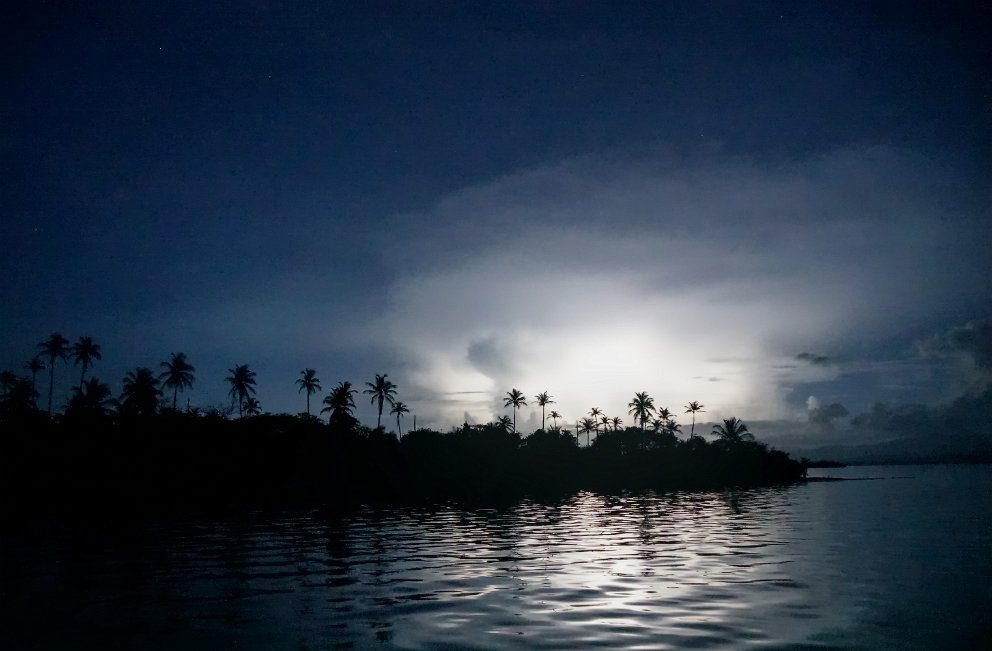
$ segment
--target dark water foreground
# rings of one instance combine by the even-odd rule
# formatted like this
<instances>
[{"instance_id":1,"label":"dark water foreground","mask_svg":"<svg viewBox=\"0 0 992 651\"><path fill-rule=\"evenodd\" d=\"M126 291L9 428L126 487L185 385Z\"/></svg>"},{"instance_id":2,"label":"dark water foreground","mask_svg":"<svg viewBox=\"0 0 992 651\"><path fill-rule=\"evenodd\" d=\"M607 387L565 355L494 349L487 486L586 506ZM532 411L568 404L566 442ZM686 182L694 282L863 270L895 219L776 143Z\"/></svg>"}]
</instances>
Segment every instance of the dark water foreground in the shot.
<instances>
[{"instance_id":1,"label":"dark water foreground","mask_svg":"<svg viewBox=\"0 0 992 651\"><path fill-rule=\"evenodd\" d=\"M824 482L736 491L606 496L586 491L549 504L525 500L503 509L473 509L454 506L361 508L349 514L296 511L148 521L118 526L106 522L57 526L41 523L3 535L0 551L0 649L496 649L500 648L611 649L956 649L981 648L992 596L992 466L939 466L830 469L819 474L877 477L876 481Z\"/></svg>"}]
</instances>

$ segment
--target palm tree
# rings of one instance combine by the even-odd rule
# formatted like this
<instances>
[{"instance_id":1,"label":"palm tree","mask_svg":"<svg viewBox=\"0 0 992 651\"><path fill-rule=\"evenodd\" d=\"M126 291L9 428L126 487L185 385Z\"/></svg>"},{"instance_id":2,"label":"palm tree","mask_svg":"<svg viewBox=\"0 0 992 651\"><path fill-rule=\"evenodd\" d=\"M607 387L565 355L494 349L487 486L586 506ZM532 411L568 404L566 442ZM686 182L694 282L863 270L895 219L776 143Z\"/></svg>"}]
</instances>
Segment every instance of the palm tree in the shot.
<instances>
[{"instance_id":1,"label":"palm tree","mask_svg":"<svg viewBox=\"0 0 992 651\"><path fill-rule=\"evenodd\" d=\"M694 437L694 426L695 414L698 412L705 413L703 409L704 405L699 404L698 401L692 401L686 405L686 409L685 413L692 413L692 425L691 429L690 438Z\"/></svg>"},{"instance_id":2,"label":"palm tree","mask_svg":"<svg viewBox=\"0 0 992 651\"><path fill-rule=\"evenodd\" d=\"M611 422L613 427L613 431L618 431L619 427L621 426L623 422L621 418L619 417L612 417Z\"/></svg>"},{"instance_id":3,"label":"palm tree","mask_svg":"<svg viewBox=\"0 0 992 651\"><path fill-rule=\"evenodd\" d=\"M665 424L665 431L669 433L673 436L681 432L681 426L677 422L672 419L668 419Z\"/></svg>"},{"instance_id":4,"label":"palm tree","mask_svg":"<svg viewBox=\"0 0 992 651\"><path fill-rule=\"evenodd\" d=\"M151 369L140 367L129 372L124 379L121 406L123 412L140 417L154 415L158 406L158 399L162 396L162 392L158 385L158 381Z\"/></svg>"},{"instance_id":5,"label":"palm tree","mask_svg":"<svg viewBox=\"0 0 992 651\"><path fill-rule=\"evenodd\" d=\"M48 401L48 414L50 418L52 414L52 402L54 379L54 370L56 359L66 360L69 350L68 346L69 342L59 333L55 332L50 335L49 339L37 345L42 349L42 354L48 357L48 362L50 373L50 379Z\"/></svg>"},{"instance_id":6,"label":"palm tree","mask_svg":"<svg viewBox=\"0 0 992 651\"><path fill-rule=\"evenodd\" d=\"M17 413L28 413L37 410L36 401L38 395L28 378L20 378L8 371L2 371L0 375L0 412Z\"/></svg>"},{"instance_id":7,"label":"palm tree","mask_svg":"<svg viewBox=\"0 0 992 651\"><path fill-rule=\"evenodd\" d=\"M608 430L612 419L604 414L600 418L600 422L603 426L604 430L603 430L605 434Z\"/></svg>"},{"instance_id":8,"label":"palm tree","mask_svg":"<svg viewBox=\"0 0 992 651\"><path fill-rule=\"evenodd\" d=\"M595 407L590 410L590 416L593 420L595 426L595 430L598 436L598 422L597 417L604 413L599 408Z\"/></svg>"},{"instance_id":9,"label":"palm tree","mask_svg":"<svg viewBox=\"0 0 992 651\"><path fill-rule=\"evenodd\" d=\"M562 418L562 417L559 412L553 410L549 412L548 416L553 418L553 428L557 428L557 427L556 423L557 419Z\"/></svg>"},{"instance_id":10,"label":"palm tree","mask_svg":"<svg viewBox=\"0 0 992 651\"><path fill-rule=\"evenodd\" d=\"M307 394L307 415L310 416L310 396L314 393L322 389L319 378L316 377L316 371L311 368L306 368L300 372L301 376L296 382L300 387L298 392L306 390Z\"/></svg>"},{"instance_id":11,"label":"palm tree","mask_svg":"<svg viewBox=\"0 0 992 651\"><path fill-rule=\"evenodd\" d=\"M43 370L46 368L45 364L39 356L35 356L24 365L25 370L31 371L31 387L33 392L36 388L36 379L37 373Z\"/></svg>"},{"instance_id":12,"label":"palm tree","mask_svg":"<svg viewBox=\"0 0 992 651\"><path fill-rule=\"evenodd\" d=\"M82 337L73 345L69 351L69 356L74 360L74 364L78 365L82 365L79 387L82 388L83 382L87 369L91 365L93 360L101 360L102 358L99 345L93 342L91 337Z\"/></svg>"},{"instance_id":13,"label":"palm tree","mask_svg":"<svg viewBox=\"0 0 992 651\"><path fill-rule=\"evenodd\" d=\"M164 387L173 389L174 393L173 400L173 409L176 410L178 391L193 387L195 368L187 362L185 353L181 352L177 353L171 353L169 362L163 362L159 365L166 370L158 376Z\"/></svg>"},{"instance_id":14,"label":"palm tree","mask_svg":"<svg viewBox=\"0 0 992 651\"><path fill-rule=\"evenodd\" d=\"M511 418L505 415L501 415L503 416L498 417L494 424L505 432L509 432L512 424Z\"/></svg>"},{"instance_id":15,"label":"palm tree","mask_svg":"<svg viewBox=\"0 0 992 651\"><path fill-rule=\"evenodd\" d=\"M245 412L245 402L250 396L255 395L256 373L250 370L247 364L242 365L236 365L234 369L229 369L230 376L224 379L232 386L229 393L233 400L237 399L239 406L239 415L244 418Z\"/></svg>"},{"instance_id":16,"label":"palm tree","mask_svg":"<svg viewBox=\"0 0 992 651\"><path fill-rule=\"evenodd\" d=\"M377 430L381 425L381 416L384 402L388 402L393 407L396 387L392 382L387 380L388 374L377 375L374 382L366 382L367 389L363 393L371 396L371 404L378 402L378 409Z\"/></svg>"},{"instance_id":17,"label":"palm tree","mask_svg":"<svg viewBox=\"0 0 992 651\"><path fill-rule=\"evenodd\" d=\"M353 389L350 382L345 381L339 383L324 399L322 402L325 406L320 413L329 412L329 424L336 423L341 423L348 420L353 420L352 410L356 408L354 400L354 396L358 392Z\"/></svg>"},{"instance_id":18,"label":"palm tree","mask_svg":"<svg viewBox=\"0 0 992 651\"><path fill-rule=\"evenodd\" d=\"M587 434L587 448L590 444L590 440L589 437L591 432L597 427L596 422L593 418L588 417L584 417L581 422L581 431Z\"/></svg>"},{"instance_id":19,"label":"palm tree","mask_svg":"<svg viewBox=\"0 0 992 651\"><path fill-rule=\"evenodd\" d=\"M246 398L244 402L244 416L249 417L259 416L261 413L261 407L259 401L253 396Z\"/></svg>"},{"instance_id":20,"label":"palm tree","mask_svg":"<svg viewBox=\"0 0 992 651\"><path fill-rule=\"evenodd\" d=\"M508 407L512 406L513 410L513 432L516 433L515 420L516 411L519 407L527 405L524 394L515 388L506 394L507 396L504 400L504 407Z\"/></svg>"},{"instance_id":21,"label":"palm tree","mask_svg":"<svg viewBox=\"0 0 992 651\"><path fill-rule=\"evenodd\" d=\"M637 392L632 400L628 405L629 409L628 413L634 417L640 424L641 429L644 429L646 421L651 415L654 409L654 403L653 398L649 396L647 392Z\"/></svg>"},{"instance_id":22,"label":"palm tree","mask_svg":"<svg viewBox=\"0 0 992 651\"><path fill-rule=\"evenodd\" d=\"M657 415L659 419L663 421L667 421L671 418L673 414L668 408L663 407L656 410Z\"/></svg>"},{"instance_id":23,"label":"palm tree","mask_svg":"<svg viewBox=\"0 0 992 651\"><path fill-rule=\"evenodd\" d=\"M69 410L97 418L104 418L110 415L112 407L117 405L118 401L113 398L110 387L94 376L85 381L80 389L76 389L69 405Z\"/></svg>"},{"instance_id":24,"label":"palm tree","mask_svg":"<svg viewBox=\"0 0 992 651\"><path fill-rule=\"evenodd\" d=\"M397 421L397 433L402 438L402 434L400 421L402 414L409 413L409 408L401 401L394 402L390 411L390 414L395 414Z\"/></svg>"},{"instance_id":25,"label":"palm tree","mask_svg":"<svg viewBox=\"0 0 992 651\"><path fill-rule=\"evenodd\" d=\"M548 395L549 394L545 391L536 395L537 405L542 408L542 431L545 427L545 409L546 405L551 404L555 404L555 401L551 399L552 397Z\"/></svg>"},{"instance_id":26,"label":"palm tree","mask_svg":"<svg viewBox=\"0 0 992 651\"><path fill-rule=\"evenodd\" d=\"M665 421L659 418L653 418L651 421L651 430L655 432L662 431L665 425Z\"/></svg>"},{"instance_id":27,"label":"palm tree","mask_svg":"<svg viewBox=\"0 0 992 651\"><path fill-rule=\"evenodd\" d=\"M746 441L753 441L754 437L748 430L747 426L741 421L735 417L728 419L724 419L723 425L716 425L711 433L719 436L720 440L727 445L736 445Z\"/></svg>"}]
</instances>

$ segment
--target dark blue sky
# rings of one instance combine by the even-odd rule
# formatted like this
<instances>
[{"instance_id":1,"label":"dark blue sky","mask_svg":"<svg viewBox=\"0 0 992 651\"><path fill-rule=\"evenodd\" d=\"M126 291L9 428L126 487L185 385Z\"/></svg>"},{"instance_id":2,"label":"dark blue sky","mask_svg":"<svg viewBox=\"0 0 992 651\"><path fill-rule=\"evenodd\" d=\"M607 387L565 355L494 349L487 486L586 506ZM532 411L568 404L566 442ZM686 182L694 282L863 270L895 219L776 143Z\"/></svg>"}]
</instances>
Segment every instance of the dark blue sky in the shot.
<instances>
[{"instance_id":1,"label":"dark blue sky","mask_svg":"<svg viewBox=\"0 0 992 651\"><path fill-rule=\"evenodd\" d=\"M832 394L855 410L875 400L946 401L946 380L865 370L868 362L917 367L921 342L989 316L990 62L984 3L361 3L39 3L5 5L2 165L0 364L17 370L50 331L94 336L106 354L93 372L117 388L124 371L184 349L198 369L193 403L223 403L225 369L242 362L258 368L261 404L276 411L298 411L292 382L303 365L317 368L325 386L388 371L423 418L441 424L495 414L496 396L519 384L525 392L580 393L572 412L602 401L608 412L625 413L623 396L647 388L664 404L699 399L746 417L799 418L813 392ZM730 295L735 309L772 315L811 299L783 334L770 324L718 329L696 358L658 370L683 331L652 330L652 320L688 320L712 306L719 322ZM822 376L781 377L768 368L809 348L850 365ZM525 359L544 337L572 343L582 361L553 371ZM540 284L553 296L588 295L575 320L507 318L541 311ZM673 312L648 311L632 334L591 307L616 300L615 310L659 303ZM619 338L662 342L656 352L609 352L624 363L596 362L597 344ZM707 395L696 375L737 389ZM553 387L587 367L598 380ZM943 360L928 373L942 377L961 360ZM802 319L822 307L837 323ZM956 391L976 381L966 361ZM450 397L460 387L483 397L475 402ZM572 306L553 302L543 309L561 314Z\"/></svg>"}]
</instances>

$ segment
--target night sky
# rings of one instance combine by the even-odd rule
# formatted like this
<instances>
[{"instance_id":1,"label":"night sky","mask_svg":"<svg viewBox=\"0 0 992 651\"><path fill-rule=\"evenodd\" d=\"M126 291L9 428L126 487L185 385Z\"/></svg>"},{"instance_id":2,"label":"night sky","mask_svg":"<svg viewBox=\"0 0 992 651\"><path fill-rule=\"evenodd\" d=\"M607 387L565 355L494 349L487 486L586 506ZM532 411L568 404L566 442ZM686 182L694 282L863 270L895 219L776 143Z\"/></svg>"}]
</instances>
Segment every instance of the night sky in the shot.
<instances>
[{"instance_id":1,"label":"night sky","mask_svg":"<svg viewBox=\"0 0 992 651\"><path fill-rule=\"evenodd\" d=\"M924 405L936 414L957 398L981 395L990 382L992 295L992 92L987 3L910 2L394 3L257 2L5 3L1 22L4 48L0 193L0 368L20 371L49 333L94 337L104 353L92 372L118 392L125 372L183 350L196 369L192 406L228 405L226 370L245 362L258 372L258 397L265 411L299 413L306 404L294 383L303 367L315 367L326 391L343 379L359 385L386 372L420 423L442 428L501 416L505 391L550 392L569 423L595 406L630 423L626 404L638 390L679 414L690 399L706 404L705 420L736 416L806 442L871 438L853 422L875 403ZM79 369L56 368L56 408L65 404ZM527 432L540 424L539 409L518 416ZM363 398L358 417L374 424L374 412Z\"/></svg>"}]
</instances>

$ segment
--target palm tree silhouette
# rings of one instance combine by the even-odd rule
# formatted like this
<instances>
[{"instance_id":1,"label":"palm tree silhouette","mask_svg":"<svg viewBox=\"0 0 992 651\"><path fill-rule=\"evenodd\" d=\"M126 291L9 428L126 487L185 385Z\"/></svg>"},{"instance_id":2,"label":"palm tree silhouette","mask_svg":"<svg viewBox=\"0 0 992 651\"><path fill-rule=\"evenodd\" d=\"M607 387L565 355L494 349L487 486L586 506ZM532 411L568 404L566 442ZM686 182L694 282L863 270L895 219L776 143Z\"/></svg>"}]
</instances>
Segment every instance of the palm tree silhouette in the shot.
<instances>
[{"instance_id":1,"label":"palm tree silhouette","mask_svg":"<svg viewBox=\"0 0 992 651\"><path fill-rule=\"evenodd\" d=\"M409 413L409 408L401 401L394 402L390 411L390 414L395 414L397 421L397 433L402 438L402 434L400 421L402 414Z\"/></svg>"},{"instance_id":2,"label":"palm tree silhouette","mask_svg":"<svg viewBox=\"0 0 992 651\"><path fill-rule=\"evenodd\" d=\"M124 379L121 406L123 411L129 414L141 417L154 415L158 406L158 400L162 393L158 386L158 381L151 369L140 367L129 372Z\"/></svg>"},{"instance_id":3,"label":"palm tree silhouette","mask_svg":"<svg viewBox=\"0 0 992 651\"><path fill-rule=\"evenodd\" d=\"M664 430L674 436L681 432L681 426L677 422L670 418L666 420L665 426Z\"/></svg>"},{"instance_id":4,"label":"palm tree silhouette","mask_svg":"<svg viewBox=\"0 0 992 651\"><path fill-rule=\"evenodd\" d=\"M233 400L237 399L239 406L239 415L244 418L245 412L245 402L250 396L255 395L256 373L250 370L247 364L236 365L234 369L229 369L228 372L232 374L224 380L232 386L229 393Z\"/></svg>"},{"instance_id":5,"label":"palm tree silhouette","mask_svg":"<svg viewBox=\"0 0 992 651\"><path fill-rule=\"evenodd\" d=\"M173 409L176 410L178 391L193 387L195 368L187 362L184 352L170 354L170 360L159 365L166 369L158 376L164 387L173 389L174 393L173 402Z\"/></svg>"},{"instance_id":6,"label":"palm tree silhouette","mask_svg":"<svg viewBox=\"0 0 992 651\"><path fill-rule=\"evenodd\" d=\"M557 424L556 423L557 419L561 418L562 417L559 412L553 410L549 412L548 416L553 418L553 428L557 428Z\"/></svg>"},{"instance_id":7,"label":"palm tree silhouette","mask_svg":"<svg viewBox=\"0 0 992 651\"><path fill-rule=\"evenodd\" d=\"M595 430L598 436L598 431L599 422L596 417L600 416L603 412L599 408L593 407L590 412L590 416L593 420Z\"/></svg>"},{"instance_id":8,"label":"palm tree silhouette","mask_svg":"<svg viewBox=\"0 0 992 651\"><path fill-rule=\"evenodd\" d=\"M604 426L602 427L605 434L608 430L612 419L604 414L600 418L600 423ZM598 435L598 430L597 433Z\"/></svg>"},{"instance_id":9,"label":"palm tree silhouette","mask_svg":"<svg viewBox=\"0 0 992 651\"><path fill-rule=\"evenodd\" d=\"M249 417L259 416L261 413L261 407L259 401L253 396L246 398L244 402L244 416Z\"/></svg>"},{"instance_id":10,"label":"palm tree silhouette","mask_svg":"<svg viewBox=\"0 0 992 651\"><path fill-rule=\"evenodd\" d=\"M614 417L610 420L613 426L613 431L618 431L619 427L621 426L623 422L621 418L619 417Z\"/></svg>"},{"instance_id":11,"label":"palm tree silhouette","mask_svg":"<svg viewBox=\"0 0 992 651\"><path fill-rule=\"evenodd\" d=\"M374 383L366 382L367 389L363 393L367 395L371 395L371 404L378 402L378 409L377 430L381 425L381 416L384 402L388 402L393 407L396 387L392 382L387 380L388 374L377 375Z\"/></svg>"},{"instance_id":12,"label":"palm tree silhouette","mask_svg":"<svg viewBox=\"0 0 992 651\"><path fill-rule=\"evenodd\" d=\"M723 420L723 425L716 425L711 433L718 436L722 442L728 445L737 445L745 441L753 441L754 437L748 430L747 426L741 421L735 417Z\"/></svg>"},{"instance_id":13,"label":"palm tree silhouette","mask_svg":"<svg viewBox=\"0 0 992 651\"><path fill-rule=\"evenodd\" d=\"M295 381L300 386L298 393L306 389L307 395L307 415L310 416L310 396L318 391L322 389L319 378L316 377L316 371L311 368L306 368L301 371L301 377Z\"/></svg>"},{"instance_id":14,"label":"palm tree silhouette","mask_svg":"<svg viewBox=\"0 0 992 651\"><path fill-rule=\"evenodd\" d=\"M587 433L587 447L591 446L590 441L590 434L596 427L596 421L592 418L588 417L584 417L581 422L581 426L582 432Z\"/></svg>"},{"instance_id":15,"label":"palm tree silhouette","mask_svg":"<svg viewBox=\"0 0 992 651\"><path fill-rule=\"evenodd\" d=\"M691 439L694 435L694 426L695 414L698 412L705 413L703 409L704 405L699 404L698 401L693 401L685 405L686 409L685 413L692 413L692 423L690 437Z\"/></svg>"},{"instance_id":16,"label":"palm tree silhouette","mask_svg":"<svg viewBox=\"0 0 992 651\"><path fill-rule=\"evenodd\" d=\"M326 406L321 410L321 414L329 412L329 423L340 423L347 419L352 417L352 411L355 407L354 396L358 392L352 388L351 382L344 381L339 383L324 399L321 403Z\"/></svg>"},{"instance_id":17,"label":"palm tree silhouette","mask_svg":"<svg viewBox=\"0 0 992 651\"><path fill-rule=\"evenodd\" d=\"M503 415L498 417L494 423L497 427L501 429L505 432L509 432L512 426L512 422L509 416Z\"/></svg>"},{"instance_id":18,"label":"palm tree silhouette","mask_svg":"<svg viewBox=\"0 0 992 651\"><path fill-rule=\"evenodd\" d=\"M8 371L1 371L0 376L0 412L15 413L28 413L37 410L36 402L37 393L27 378L20 378Z\"/></svg>"},{"instance_id":19,"label":"palm tree silhouette","mask_svg":"<svg viewBox=\"0 0 992 651\"><path fill-rule=\"evenodd\" d=\"M93 342L92 337L83 337L81 336L77 342L73 344L69 352L69 356L74 360L74 364L78 365L82 365L79 387L82 388L83 382L87 369L91 365L93 360L101 360L102 358L99 345Z\"/></svg>"},{"instance_id":20,"label":"palm tree silhouette","mask_svg":"<svg viewBox=\"0 0 992 651\"><path fill-rule=\"evenodd\" d=\"M552 397L548 395L549 394L545 391L536 395L537 405L542 408L542 431L545 427L545 409L546 405L551 404L555 404L555 401L551 399Z\"/></svg>"},{"instance_id":21,"label":"palm tree silhouette","mask_svg":"<svg viewBox=\"0 0 992 651\"><path fill-rule=\"evenodd\" d=\"M516 411L519 407L527 405L524 394L515 388L506 394L507 396L504 400L504 407L513 407L513 432L516 433L515 420Z\"/></svg>"},{"instance_id":22,"label":"palm tree silhouette","mask_svg":"<svg viewBox=\"0 0 992 651\"><path fill-rule=\"evenodd\" d=\"M85 381L80 389L74 389L74 394L70 402L69 408L99 418L105 417L110 415L112 407L117 405L118 401L113 398L110 387L94 376Z\"/></svg>"},{"instance_id":23,"label":"palm tree silhouette","mask_svg":"<svg viewBox=\"0 0 992 651\"><path fill-rule=\"evenodd\" d=\"M36 379L37 373L43 370L46 368L45 364L40 357L35 356L24 365L25 370L31 371L31 385L32 391L36 391Z\"/></svg>"},{"instance_id":24,"label":"palm tree silhouette","mask_svg":"<svg viewBox=\"0 0 992 651\"><path fill-rule=\"evenodd\" d=\"M632 400L628 405L629 409L628 413L640 422L641 429L644 429L646 421L651 415L654 409L654 403L653 398L649 396L647 392L637 392Z\"/></svg>"},{"instance_id":25,"label":"palm tree silhouette","mask_svg":"<svg viewBox=\"0 0 992 651\"><path fill-rule=\"evenodd\" d=\"M673 416L672 412L667 408L663 407L656 410L657 415L659 419L663 421L667 421Z\"/></svg>"},{"instance_id":26,"label":"palm tree silhouette","mask_svg":"<svg viewBox=\"0 0 992 651\"><path fill-rule=\"evenodd\" d=\"M48 357L48 362L50 373L50 379L48 401L48 416L51 417L52 413L52 403L54 379L54 370L56 359L66 360L69 350L68 346L69 342L60 333L56 332L50 335L49 339L37 345L42 349L42 354Z\"/></svg>"}]
</instances>

